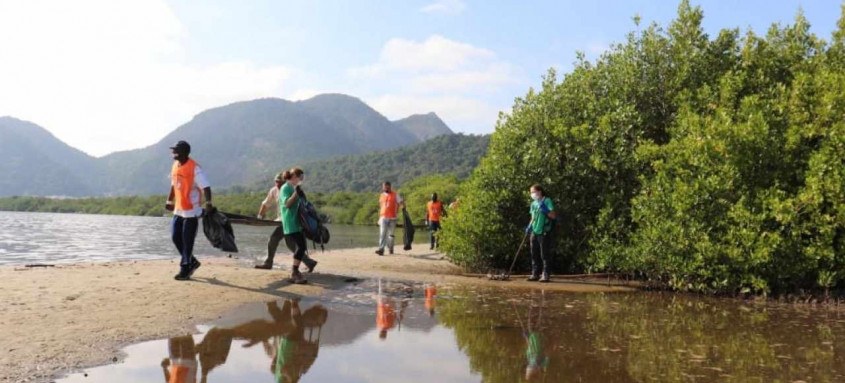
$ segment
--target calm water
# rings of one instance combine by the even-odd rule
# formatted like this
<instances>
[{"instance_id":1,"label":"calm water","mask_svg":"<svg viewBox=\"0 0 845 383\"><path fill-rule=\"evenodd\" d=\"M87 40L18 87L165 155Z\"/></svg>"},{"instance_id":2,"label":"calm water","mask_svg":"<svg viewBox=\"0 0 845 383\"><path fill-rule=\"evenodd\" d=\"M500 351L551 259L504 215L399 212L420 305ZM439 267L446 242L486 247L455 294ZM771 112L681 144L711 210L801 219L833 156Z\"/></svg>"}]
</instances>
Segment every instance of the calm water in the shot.
<instances>
[{"instance_id":1,"label":"calm water","mask_svg":"<svg viewBox=\"0 0 845 383\"><path fill-rule=\"evenodd\" d=\"M177 365L200 382L516 382L524 381L559 382L830 382L845 381L845 316L830 310L791 306L749 305L740 302L646 293L585 294L495 290L384 281L380 296L378 282L369 280L331 293L318 301L285 299L248 305L201 329L195 336L176 334L171 338L128 346L124 361L72 375L57 382L162 382ZM377 321L378 302L382 302L383 321Z\"/></svg>"},{"instance_id":2,"label":"calm water","mask_svg":"<svg viewBox=\"0 0 845 383\"><path fill-rule=\"evenodd\" d=\"M64 378L60 382L164 382L166 373L186 372L205 382L514 382L533 380L547 382L845 382L845 317L841 309L738 302L680 295L650 293L584 294L505 289L478 289L456 286L428 286L411 282L363 280L329 292L318 299L286 299L252 304L222 316L221 320L200 327L198 335L173 334L172 338L131 345L125 349L126 358L119 363L90 369ZM135 259L176 258L168 233L168 218L0 212L6 225L0 233L0 264L61 263ZM237 225L235 229L241 257L263 257L265 242L272 228ZM377 228L333 226L331 248L374 246ZM223 255L200 236L196 252L202 256ZM416 238L425 243L426 232Z\"/></svg>"},{"instance_id":3,"label":"calm water","mask_svg":"<svg viewBox=\"0 0 845 383\"><path fill-rule=\"evenodd\" d=\"M0 232L0 264L51 263L50 264L145 259L174 259L177 254L171 241L169 231L170 218L70 214L12 212L0 211L0 222L5 222L4 227ZM378 227L372 226L329 225L331 239L326 248L337 249L359 247L377 247ZM273 228L241 225L233 225L241 258L263 259L266 255L266 242ZM211 247L203 235L201 226L196 241L195 254L203 256L228 254ZM428 237L426 230L417 230L415 242L424 247ZM402 229L398 227L395 234L401 247ZM279 249L280 253L287 251L283 243Z\"/></svg>"}]
</instances>

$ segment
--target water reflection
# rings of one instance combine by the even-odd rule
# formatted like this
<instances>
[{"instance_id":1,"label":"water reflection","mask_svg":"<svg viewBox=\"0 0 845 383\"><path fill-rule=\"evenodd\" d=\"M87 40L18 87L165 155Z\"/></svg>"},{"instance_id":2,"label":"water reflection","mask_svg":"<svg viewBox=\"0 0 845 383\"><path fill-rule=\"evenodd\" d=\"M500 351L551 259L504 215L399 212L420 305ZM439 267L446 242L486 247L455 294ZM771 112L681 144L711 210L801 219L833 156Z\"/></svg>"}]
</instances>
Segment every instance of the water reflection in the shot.
<instances>
[{"instance_id":1,"label":"water reflection","mask_svg":"<svg viewBox=\"0 0 845 383\"><path fill-rule=\"evenodd\" d=\"M196 381L197 357L201 371L201 382L207 382L209 374L213 369L224 364L228 358L233 340L243 340L242 348L251 348L261 343L264 352L270 361L269 370L273 373L276 382L298 382L314 363L318 354L320 338L320 330L327 320L328 311L320 305L315 305L303 311L300 307L298 298L285 300L281 309L276 301L265 303L271 319L256 319L231 328L221 327L214 327L205 334L201 342L195 346L193 336L179 336L168 339L169 356L161 362L166 383L188 383Z\"/></svg>"},{"instance_id":2,"label":"water reflection","mask_svg":"<svg viewBox=\"0 0 845 383\"><path fill-rule=\"evenodd\" d=\"M579 294L534 290L520 291L373 280L328 293L318 301L290 299L258 303L242 307L210 326L201 328L203 334L129 346L126 359L120 364L90 369L87 377L73 375L59 382L161 382L163 370L168 383L181 381L174 378L182 370L188 383L191 376L204 382L272 381L277 382L359 382L388 381L419 382L509 382L532 381L554 382L733 381L845 381L845 315L836 309L754 304L679 295L643 293Z\"/></svg>"}]
</instances>

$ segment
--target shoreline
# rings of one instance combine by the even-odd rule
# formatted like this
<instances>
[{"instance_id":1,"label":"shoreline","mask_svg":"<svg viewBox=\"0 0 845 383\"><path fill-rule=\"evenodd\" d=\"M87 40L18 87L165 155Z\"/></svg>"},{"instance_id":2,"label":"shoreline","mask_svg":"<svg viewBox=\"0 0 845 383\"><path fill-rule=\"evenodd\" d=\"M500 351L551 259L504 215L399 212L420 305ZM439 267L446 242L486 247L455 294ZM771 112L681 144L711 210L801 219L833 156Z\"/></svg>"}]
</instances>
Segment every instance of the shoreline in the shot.
<instances>
[{"instance_id":1,"label":"shoreline","mask_svg":"<svg viewBox=\"0 0 845 383\"><path fill-rule=\"evenodd\" d=\"M326 291L343 289L351 278L381 277L396 280L513 288L543 288L547 290L585 292L636 291L631 287L557 281L542 285L513 278L507 282L460 275L461 269L443 259L441 254L425 250L399 251L393 256L376 256L371 248L319 251L312 256L320 262L314 274L306 274L309 284L295 285L288 283L290 256L284 253L277 254L277 263L286 269L260 270L252 268L253 260L197 254L202 264L191 281L177 282L172 278L178 270L178 259L65 264L46 267L0 266L0 287L5 297L0 316L0 382L47 382L54 378L86 368L115 362L124 358L120 350L129 344L196 332L196 326L217 319L221 314L244 304L278 299L291 296L318 297Z\"/></svg>"}]
</instances>

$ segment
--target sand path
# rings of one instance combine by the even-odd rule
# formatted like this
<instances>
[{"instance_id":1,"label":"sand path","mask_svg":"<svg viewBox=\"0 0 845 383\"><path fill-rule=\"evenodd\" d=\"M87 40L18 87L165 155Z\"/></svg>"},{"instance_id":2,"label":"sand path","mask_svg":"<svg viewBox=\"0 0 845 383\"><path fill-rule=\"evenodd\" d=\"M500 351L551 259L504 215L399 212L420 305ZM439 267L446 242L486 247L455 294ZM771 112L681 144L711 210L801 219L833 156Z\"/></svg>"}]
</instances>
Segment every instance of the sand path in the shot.
<instances>
[{"instance_id":1,"label":"sand path","mask_svg":"<svg viewBox=\"0 0 845 383\"><path fill-rule=\"evenodd\" d=\"M0 290L3 298L0 304L0 382L47 382L60 375L91 366L105 364L121 359L120 348L128 344L151 339L165 338L181 332L195 333L195 325L210 322L224 312L245 304L295 295L318 296L328 289L340 289L348 283L348 279L374 277L443 283L466 283L517 288L532 288L540 285L521 281L505 282L459 276L460 270L443 259L440 254L418 250L380 257L372 253L372 249L349 249L314 254L319 263L316 273L308 275L309 285L292 285L286 281L289 271L251 269L252 260L198 256L203 263L192 281L180 282L172 279L178 268L175 257L173 261L146 261L64 265L52 267L0 267ZM627 289L599 285L556 282L542 285L545 289L575 291L602 291ZM289 268L289 257L279 253L276 260Z\"/></svg>"}]
</instances>

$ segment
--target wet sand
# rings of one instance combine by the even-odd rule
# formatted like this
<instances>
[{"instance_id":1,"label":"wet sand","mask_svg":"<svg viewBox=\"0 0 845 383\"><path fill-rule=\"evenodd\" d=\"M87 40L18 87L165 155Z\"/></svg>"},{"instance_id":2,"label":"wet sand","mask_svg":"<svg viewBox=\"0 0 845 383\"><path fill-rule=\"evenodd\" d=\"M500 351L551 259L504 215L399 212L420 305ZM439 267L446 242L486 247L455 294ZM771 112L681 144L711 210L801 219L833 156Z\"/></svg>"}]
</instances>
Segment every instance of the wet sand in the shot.
<instances>
[{"instance_id":1,"label":"wet sand","mask_svg":"<svg viewBox=\"0 0 845 383\"><path fill-rule=\"evenodd\" d=\"M342 289L353 278L379 277L450 284L469 284L519 288L538 287L542 285L515 279L506 282L461 276L459 268L442 259L441 254L419 249L380 257L369 248L318 252L313 257L320 262L314 274L306 274L309 284L293 285L288 282L290 256L278 253L276 262L286 269L262 270L252 269L254 260L197 255L203 264L191 281L182 282L172 279L178 269L177 258L170 261L144 261L64 265L52 267L0 267L0 288L3 298L0 308L0 382L46 382L59 375L120 360L120 348L130 343L195 332L195 326L218 318L220 314L244 304L294 296L318 296L328 290ZM622 291L630 288L557 280L541 286L548 290L575 291Z\"/></svg>"}]
</instances>

